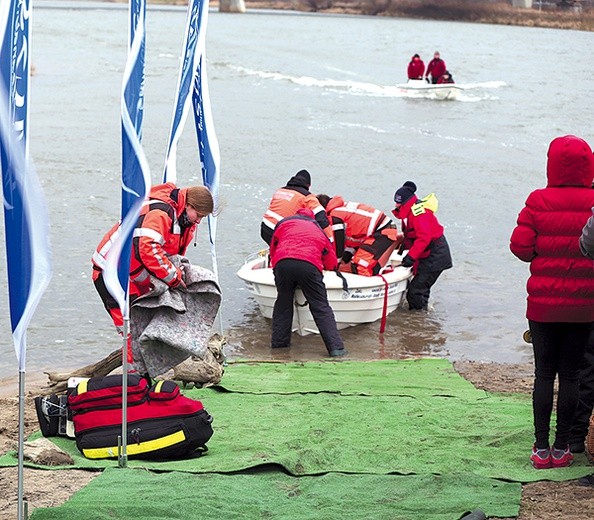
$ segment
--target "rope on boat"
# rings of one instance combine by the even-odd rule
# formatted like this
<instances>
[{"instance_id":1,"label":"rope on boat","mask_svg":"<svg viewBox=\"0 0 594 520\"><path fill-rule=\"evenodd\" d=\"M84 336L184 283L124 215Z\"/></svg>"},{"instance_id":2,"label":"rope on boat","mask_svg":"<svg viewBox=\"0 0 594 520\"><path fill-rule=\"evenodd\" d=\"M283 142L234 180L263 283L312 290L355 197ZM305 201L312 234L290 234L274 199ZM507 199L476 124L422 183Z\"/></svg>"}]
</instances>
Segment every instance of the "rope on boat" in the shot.
<instances>
[{"instance_id":1,"label":"rope on boat","mask_svg":"<svg viewBox=\"0 0 594 520\"><path fill-rule=\"evenodd\" d=\"M383 280L384 284L384 294L382 314L380 328L380 334L384 333L386 324L388 301L388 292L389 286L388 282L382 274L377 275Z\"/></svg>"}]
</instances>

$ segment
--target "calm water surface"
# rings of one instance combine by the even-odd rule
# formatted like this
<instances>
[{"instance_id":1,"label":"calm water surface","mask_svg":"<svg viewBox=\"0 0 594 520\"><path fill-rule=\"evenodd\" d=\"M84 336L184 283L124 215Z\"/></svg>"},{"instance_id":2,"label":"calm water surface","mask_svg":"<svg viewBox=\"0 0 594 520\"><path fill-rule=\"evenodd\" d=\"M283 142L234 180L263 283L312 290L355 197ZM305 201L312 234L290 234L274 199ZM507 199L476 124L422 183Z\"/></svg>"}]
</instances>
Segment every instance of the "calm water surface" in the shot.
<instances>
[{"instance_id":1,"label":"calm water surface","mask_svg":"<svg viewBox=\"0 0 594 520\"><path fill-rule=\"evenodd\" d=\"M212 107L222 154L221 191L223 210L219 218L218 261L224 298L221 318L234 356L269 358L270 323L260 317L255 304L235 274L246 256L262 247L258 225L272 192L302 167L313 173L312 189L391 210L393 191L409 178L417 183L420 196L435 191L440 201L438 214L452 248L455 268L443 274L432 294L433 311L423 315L400 310L389 316L386 333L380 336L378 323L343 331L346 347L364 359L431 354L465 359L519 362L531 360L530 346L523 343L526 268L509 253L508 242L517 214L530 190L544 185L547 144L556 136L573 132L594 144L591 116L591 61L576 58L575 49L593 49L593 33L400 19L267 13L225 14L211 11L206 39ZM54 271L52 281L28 330L28 372L78 366L98 360L119 346L119 341L91 283L90 256L102 235L118 217L120 162L119 98L127 43L127 11L108 4L103 8L72 9L66 2L38 3L34 7L32 54L31 152L49 205ZM155 183L160 182L172 110L185 20L184 9L149 9L147 17L147 54L144 143ZM457 82L467 87L459 101L444 102L406 97L395 85L404 82L407 62L416 51L427 61L438 48ZM0 377L16 373L17 367L8 320L4 250L0 265ZM193 122L189 120L178 153L178 184L200 184ZM320 338L295 338L289 357L300 359L324 354ZM211 266L204 227L188 255L195 263Z\"/></svg>"}]
</instances>

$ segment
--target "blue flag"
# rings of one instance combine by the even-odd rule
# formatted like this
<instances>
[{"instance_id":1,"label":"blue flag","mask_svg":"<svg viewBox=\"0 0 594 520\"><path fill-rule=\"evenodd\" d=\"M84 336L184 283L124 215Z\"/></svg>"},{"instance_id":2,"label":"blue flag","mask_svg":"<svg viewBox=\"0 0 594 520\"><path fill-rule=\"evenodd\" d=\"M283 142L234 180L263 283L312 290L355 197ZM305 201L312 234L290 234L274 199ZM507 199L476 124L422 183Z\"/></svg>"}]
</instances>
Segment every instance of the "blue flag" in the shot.
<instances>
[{"instance_id":1,"label":"blue flag","mask_svg":"<svg viewBox=\"0 0 594 520\"><path fill-rule=\"evenodd\" d=\"M210 101L204 52L203 51L195 80L195 86L193 94L193 100L195 121L198 143L199 154L202 171L203 183L212 193L215 203L215 215L208 216L210 242L214 253L214 248L216 233L216 210L218 206L220 154L218 142L214 128L214 124L210 107Z\"/></svg>"},{"instance_id":2,"label":"blue flag","mask_svg":"<svg viewBox=\"0 0 594 520\"><path fill-rule=\"evenodd\" d=\"M34 312L51 277L51 265L49 239L49 220L44 198L40 185L28 156L29 86L30 69L29 50L29 29L32 10L29 0L1 0L0 5L0 159L3 186L6 248L11 329L20 372L24 372L26 361L26 331Z\"/></svg>"},{"instance_id":3,"label":"blue flag","mask_svg":"<svg viewBox=\"0 0 594 520\"><path fill-rule=\"evenodd\" d=\"M205 50L206 30L209 4L208 0L189 0L183 51L183 58L178 79L178 86L163 180L167 182L176 182L176 153L177 143L182 132L190 107L193 108L198 142L198 149L204 185L211 191L215 205L215 214L218 207L220 153L211 111L205 62ZM216 275L216 264L214 248L216 232L216 217L212 215L208 216L209 236L212 248L214 269Z\"/></svg>"},{"instance_id":4,"label":"blue flag","mask_svg":"<svg viewBox=\"0 0 594 520\"><path fill-rule=\"evenodd\" d=\"M122 194L120 230L111 248L103 274L106 286L119 305L125 319L129 317L129 282L132 235L141 209L151 185L148 163L141 145L144 101L145 26L146 4L145 0L130 0L129 50L123 79L121 101L122 151Z\"/></svg>"},{"instance_id":5,"label":"blue flag","mask_svg":"<svg viewBox=\"0 0 594 520\"><path fill-rule=\"evenodd\" d=\"M189 0L184 37L184 43L182 51L182 59L178 79L175 102L163 177L163 182L177 182L176 159L177 145L185 124L191 105L191 94L193 87L195 73L199 56L196 52L198 37L201 4L199 0Z\"/></svg>"}]
</instances>

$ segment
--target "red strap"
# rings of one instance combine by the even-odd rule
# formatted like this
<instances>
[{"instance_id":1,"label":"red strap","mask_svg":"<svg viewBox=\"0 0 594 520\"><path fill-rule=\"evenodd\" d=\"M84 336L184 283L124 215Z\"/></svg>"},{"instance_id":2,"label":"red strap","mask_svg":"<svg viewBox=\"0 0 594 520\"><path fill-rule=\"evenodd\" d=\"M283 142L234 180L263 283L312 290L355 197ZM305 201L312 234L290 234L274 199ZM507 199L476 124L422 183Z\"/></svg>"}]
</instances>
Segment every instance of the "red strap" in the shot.
<instances>
[{"instance_id":1,"label":"red strap","mask_svg":"<svg viewBox=\"0 0 594 520\"><path fill-rule=\"evenodd\" d=\"M386 322L387 315L388 293L388 283L383 275L379 274L380 278L384 281L384 296L382 314L380 328L380 334L384 333Z\"/></svg>"}]
</instances>

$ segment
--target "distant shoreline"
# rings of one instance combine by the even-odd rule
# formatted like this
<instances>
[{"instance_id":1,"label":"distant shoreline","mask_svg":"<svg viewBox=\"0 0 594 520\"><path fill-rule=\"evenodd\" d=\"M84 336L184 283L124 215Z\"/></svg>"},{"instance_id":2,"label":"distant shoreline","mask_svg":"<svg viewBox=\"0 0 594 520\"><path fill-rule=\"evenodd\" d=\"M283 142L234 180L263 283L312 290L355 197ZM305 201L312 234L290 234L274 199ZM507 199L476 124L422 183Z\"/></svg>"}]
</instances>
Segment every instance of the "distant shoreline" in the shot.
<instances>
[{"instance_id":1,"label":"distant shoreline","mask_svg":"<svg viewBox=\"0 0 594 520\"><path fill-rule=\"evenodd\" d=\"M571 10L556 9L546 2L541 11L535 7L531 9L513 8L509 2L481 2L465 0L436 0L432 1L402 0L395 2L388 0L244 0L246 9L288 10L312 13L341 14L409 18L443 21L451 21L559 29L589 31L594 31L594 8L584 8L583 12L575 12ZM152 4L187 6L186 0L147 0ZM218 8L219 0L214 0L209 4L213 8ZM117 2L124 2L127 0L110 0Z\"/></svg>"},{"instance_id":2,"label":"distant shoreline","mask_svg":"<svg viewBox=\"0 0 594 520\"><path fill-rule=\"evenodd\" d=\"M531 9L514 8L507 2L482 2L466 0L442 0L438 1L402 0L395 2L391 0L244 0L247 11L290 11L294 13L317 14L356 15L440 21L446 21L515 26L585 31L590 32L594 31L594 8L584 8L582 12L551 8L551 2L546 2L541 11L535 7ZM188 0L147 0L148 4L153 6L185 8ZM97 3L126 4L129 0L97 0ZM219 7L219 0L211 0L210 7L216 11ZM59 6L60 2L56 2L54 7Z\"/></svg>"}]
</instances>

